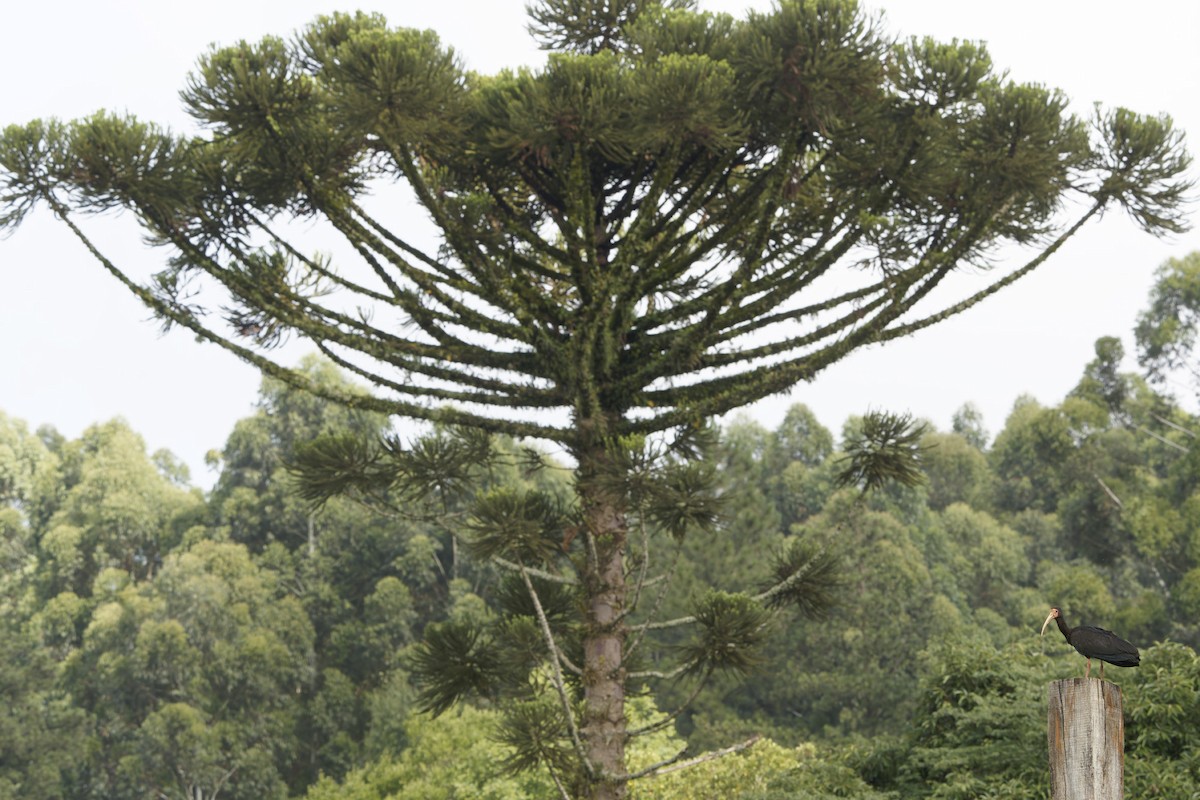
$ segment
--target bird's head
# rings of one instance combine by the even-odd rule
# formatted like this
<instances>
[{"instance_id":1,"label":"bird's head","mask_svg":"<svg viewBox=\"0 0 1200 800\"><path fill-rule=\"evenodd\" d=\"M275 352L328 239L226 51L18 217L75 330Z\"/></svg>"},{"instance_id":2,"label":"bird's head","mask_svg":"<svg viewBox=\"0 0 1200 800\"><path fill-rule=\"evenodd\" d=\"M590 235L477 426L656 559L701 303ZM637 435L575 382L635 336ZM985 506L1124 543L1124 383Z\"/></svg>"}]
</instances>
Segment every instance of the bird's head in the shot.
<instances>
[{"instance_id":1,"label":"bird's head","mask_svg":"<svg viewBox=\"0 0 1200 800\"><path fill-rule=\"evenodd\" d=\"M1060 617L1061 613L1060 609L1056 607L1052 607L1046 619L1043 624L1041 631L1041 635L1044 635L1045 630L1051 621Z\"/></svg>"}]
</instances>

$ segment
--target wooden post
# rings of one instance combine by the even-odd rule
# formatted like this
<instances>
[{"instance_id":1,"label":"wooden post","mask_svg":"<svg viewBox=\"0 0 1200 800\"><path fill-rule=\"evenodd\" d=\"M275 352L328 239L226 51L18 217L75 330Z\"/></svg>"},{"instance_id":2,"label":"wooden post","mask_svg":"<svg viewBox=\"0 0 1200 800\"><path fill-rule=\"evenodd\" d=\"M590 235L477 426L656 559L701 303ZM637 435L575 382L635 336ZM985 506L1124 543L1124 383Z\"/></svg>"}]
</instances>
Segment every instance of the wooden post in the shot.
<instances>
[{"instance_id":1,"label":"wooden post","mask_svg":"<svg viewBox=\"0 0 1200 800\"><path fill-rule=\"evenodd\" d=\"M1123 796L1124 735L1121 689L1113 683L1096 679L1077 678L1049 683L1048 700L1048 736L1052 794L1053 800L1121 800Z\"/></svg>"}]
</instances>

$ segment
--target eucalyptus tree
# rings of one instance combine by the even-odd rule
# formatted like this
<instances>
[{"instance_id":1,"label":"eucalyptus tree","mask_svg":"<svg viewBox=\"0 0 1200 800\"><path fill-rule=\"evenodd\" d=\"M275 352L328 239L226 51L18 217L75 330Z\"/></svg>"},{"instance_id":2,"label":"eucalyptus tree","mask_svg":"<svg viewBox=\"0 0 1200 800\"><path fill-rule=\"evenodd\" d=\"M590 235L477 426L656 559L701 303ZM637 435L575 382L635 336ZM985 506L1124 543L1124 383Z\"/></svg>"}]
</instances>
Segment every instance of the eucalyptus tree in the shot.
<instances>
[{"instance_id":1,"label":"eucalyptus tree","mask_svg":"<svg viewBox=\"0 0 1200 800\"><path fill-rule=\"evenodd\" d=\"M150 579L159 570L166 554L180 542L185 530L203 518L203 501L198 492L186 490L165 476L147 453L143 440L123 421L118 419L89 427L79 439L62 446L60 484L55 489L57 508L36 531L39 566L36 580L40 597L47 599L64 591L84 597L91 596L95 581L105 569L116 568L138 582Z\"/></svg>"},{"instance_id":2,"label":"eucalyptus tree","mask_svg":"<svg viewBox=\"0 0 1200 800\"><path fill-rule=\"evenodd\" d=\"M1197 312L1200 307L1200 251L1194 251L1180 258L1171 258L1159 266L1149 299L1149 306L1140 313L1135 331L1138 349L1138 361L1151 381L1162 384L1175 375L1182 375L1191 382L1194 391L1200 386L1200 372L1195 355L1198 318Z\"/></svg>"},{"instance_id":3,"label":"eucalyptus tree","mask_svg":"<svg viewBox=\"0 0 1200 800\"><path fill-rule=\"evenodd\" d=\"M287 798L287 779L305 771L300 707L307 692L315 687L314 631L299 599L287 592L279 574L256 565L242 544L204 540L172 551L152 580L121 585L121 575L112 569L98 581L102 590L88 616L80 642L61 665L61 678L79 708L87 711L95 723L86 743L90 758L83 764L91 785L74 796L116 798ZM302 774L297 782L305 786L314 776Z\"/></svg>"},{"instance_id":4,"label":"eucalyptus tree","mask_svg":"<svg viewBox=\"0 0 1200 800\"><path fill-rule=\"evenodd\" d=\"M584 597L581 679L585 699L577 743L590 796L609 799L626 793L624 696L630 607L631 453L732 409L808 380L858 348L912 334L967 309L1040 266L1091 218L1121 206L1148 232L1179 231L1188 157L1169 120L1114 109L1088 124L1071 115L1057 90L1006 82L980 45L920 40L895 44L853 0L785 0L768 12L737 17L699 12L691 0L542 0L531 5L531 31L549 53L544 65L487 75L469 72L433 32L388 27L377 14L322 17L293 38L243 42L203 54L181 97L203 132L181 136L141 120L106 112L72 122L42 120L7 128L0 140L0 223L11 229L35 206L46 205L100 263L170 326L181 326L282 380L359 408L554 442L575 460L578 521L561 540L581 547L574 565ZM165 258L162 271L143 277L104 254L81 217L110 209L130 209ZM321 386L275 360L271 348L288 336L303 338L374 388L368 396ZM302 241L317 221L343 238L346 253L334 259ZM951 298L935 291L963 267L985 274L983 282ZM988 271L999 248L1029 244L1028 260L1007 271ZM397 200L391 185L408 193L437 235ZM696 498L683 480L678 508Z\"/></svg>"}]
</instances>

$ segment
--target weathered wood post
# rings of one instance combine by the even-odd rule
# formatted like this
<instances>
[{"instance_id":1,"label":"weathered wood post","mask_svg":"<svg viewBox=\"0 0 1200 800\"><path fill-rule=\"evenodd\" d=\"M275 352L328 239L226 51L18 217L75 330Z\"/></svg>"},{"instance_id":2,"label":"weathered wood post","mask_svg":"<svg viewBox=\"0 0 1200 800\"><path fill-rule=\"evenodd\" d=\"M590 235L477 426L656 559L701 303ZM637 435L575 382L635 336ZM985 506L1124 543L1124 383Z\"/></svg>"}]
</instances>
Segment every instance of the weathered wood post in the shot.
<instances>
[{"instance_id":1,"label":"weathered wood post","mask_svg":"<svg viewBox=\"0 0 1200 800\"><path fill-rule=\"evenodd\" d=\"M1113 683L1096 679L1077 678L1051 682L1048 688L1048 736L1052 794L1053 800L1121 800L1123 793L1124 735L1121 689Z\"/></svg>"}]
</instances>

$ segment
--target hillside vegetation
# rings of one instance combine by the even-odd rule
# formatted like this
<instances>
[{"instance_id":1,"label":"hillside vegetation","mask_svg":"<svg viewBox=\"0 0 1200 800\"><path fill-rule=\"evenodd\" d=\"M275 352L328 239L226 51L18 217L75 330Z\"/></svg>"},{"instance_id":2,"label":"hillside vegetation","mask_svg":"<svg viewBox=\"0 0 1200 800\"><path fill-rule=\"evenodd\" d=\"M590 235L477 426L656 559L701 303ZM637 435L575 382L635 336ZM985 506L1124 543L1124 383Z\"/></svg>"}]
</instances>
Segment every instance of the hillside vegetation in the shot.
<instances>
[{"instance_id":1,"label":"hillside vegetation","mask_svg":"<svg viewBox=\"0 0 1200 800\"><path fill-rule=\"evenodd\" d=\"M291 471L298 448L331 434L373 440L391 435L385 417L341 408L266 379L255 414L239 422L211 461L220 476L209 494L190 486L186 468L167 452L151 453L123 420L96 424L76 440L0 415L0 798L307 798L321 800L552 797L556 787L510 746L488 695L433 715L412 676L428 634L470 620L516 636L533 616L513 613L513 581L471 555L471 511L478 498L513 489L561 499L570 495L571 469L525 443L436 429L403 444L412 455L469 446L487 451L476 467L441 483L389 487L372 498L334 498L317 508L299 498ZM752 584L770 556L798 537L827 555L829 610L775 621L747 679L720 677L692 699L694 680L686 673L633 700L633 727L662 724L630 750L632 769L760 736L742 752L633 783L637 798L1026 798L1047 796L1043 700L1047 681L1079 675L1084 663L1057 635L1036 636L1049 604L1061 605L1071 622L1109 626L1142 648L1141 669L1107 671L1125 692L1128 797L1186 797L1200 791L1200 749L1191 733L1200 725L1200 422L1138 375L1122 372L1120 342L1102 338L1073 391L1053 407L1022 397L994 438L968 403L947 430L925 429L919 444L924 483L864 493L835 480L863 419L851 416L836 435L798 404L773 431L744 418L716 430L696 459L718 475L719 523L712 532L680 539L664 615L686 614L695 597ZM668 629L639 652L639 670L692 645ZM303 365L315 381L353 387L329 364L313 359Z\"/></svg>"}]
</instances>

